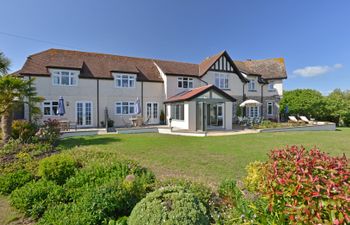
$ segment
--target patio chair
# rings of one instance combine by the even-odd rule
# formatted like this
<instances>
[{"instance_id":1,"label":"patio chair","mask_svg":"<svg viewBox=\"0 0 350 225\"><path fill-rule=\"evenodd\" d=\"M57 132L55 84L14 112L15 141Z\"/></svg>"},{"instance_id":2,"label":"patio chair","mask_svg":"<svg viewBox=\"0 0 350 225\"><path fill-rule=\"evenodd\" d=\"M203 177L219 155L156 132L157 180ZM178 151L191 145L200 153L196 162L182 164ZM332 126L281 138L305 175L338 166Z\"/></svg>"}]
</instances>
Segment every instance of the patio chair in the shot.
<instances>
[{"instance_id":1,"label":"patio chair","mask_svg":"<svg viewBox=\"0 0 350 225\"><path fill-rule=\"evenodd\" d=\"M121 118L125 127L130 128L128 127L132 127L133 123L128 119L127 121L122 115Z\"/></svg>"},{"instance_id":2,"label":"patio chair","mask_svg":"<svg viewBox=\"0 0 350 225\"><path fill-rule=\"evenodd\" d=\"M310 124L312 124L312 120L311 122L306 116L300 116L299 118L304 122Z\"/></svg>"},{"instance_id":3,"label":"patio chair","mask_svg":"<svg viewBox=\"0 0 350 225\"><path fill-rule=\"evenodd\" d=\"M75 129L73 130L77 131L77 122L71 121L69 121L69 129Z\"/></svg>"},{"instance_id":4,"label":"patio chair","mask_svg":"<svg viewBox=\"0 0 350 225\"><path fill-rule=\"evenodd\" d=\"M259 125L262 121L262 117L258 117L254 118L254 124Z\"/></svg>"},{"instance_id":5,"label":"patio chair","mask_svg":"<svg viewBox=\"0 0 350 225\"><path fill-rule=\"evenodd\" d=\"M152 116L148 115L147 120L143 122L143 124L144 126L148 125L149 122L151 117Z\"/></svg>"}]
</instances>

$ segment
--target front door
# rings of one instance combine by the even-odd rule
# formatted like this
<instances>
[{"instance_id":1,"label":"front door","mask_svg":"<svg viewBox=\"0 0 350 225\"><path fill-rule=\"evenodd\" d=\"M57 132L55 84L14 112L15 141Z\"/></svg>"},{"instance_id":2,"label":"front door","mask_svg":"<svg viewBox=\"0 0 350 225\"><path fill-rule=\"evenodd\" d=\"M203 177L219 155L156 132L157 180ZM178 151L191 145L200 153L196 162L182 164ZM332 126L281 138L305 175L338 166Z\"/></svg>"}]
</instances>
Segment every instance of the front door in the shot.
<instances>
[{"instance_id":1,"label":"front door","mask_svg":"<svg viewBox=\"0 0 350 225\"><path fill-rule=\"evenodd\" d=\"M148 102L147 104L146 102L147 111L146 115L147 115L148 124L159 124L159 104L156 102Z\"/></svg>"},{"instance_id":2,"label":"front door","mask_svg":"<svg viewBox=\"0 0 350 225\"><path fill-rule=\"evenodd\" d=\"M92 126L92 102L90 101L80 101L76 102L76 118L77 126L84 127Z\"/></svg>"},{"instance_id":3,"label":"front door","mask_svg":"<svg viewBox=\"0 0 350 225\"><path fill-rule=\"evenodd\" d=\"M223 105L222 103L216 104L207 104L207 122L208 128L223 128L224 126L224 120Z\"/></svg>"}]
</instances>

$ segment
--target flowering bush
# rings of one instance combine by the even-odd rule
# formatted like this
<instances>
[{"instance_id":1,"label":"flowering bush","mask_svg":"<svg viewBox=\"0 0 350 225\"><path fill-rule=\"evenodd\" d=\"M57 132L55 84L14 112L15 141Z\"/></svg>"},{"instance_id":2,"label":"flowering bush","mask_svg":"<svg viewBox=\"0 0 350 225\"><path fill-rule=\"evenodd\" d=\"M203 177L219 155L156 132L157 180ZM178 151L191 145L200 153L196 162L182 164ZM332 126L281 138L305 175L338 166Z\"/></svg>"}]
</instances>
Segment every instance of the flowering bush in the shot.
<instances>
[{"instance_id":1,"label":"flowering bush","mask_svg":"<svg viewBox=\"0 0 350 225\"><path fill-rule=\"evenodd\" d=\"M350 175L349 162L345 155L342 157L332 157L325 153L321 152L315 148L307 151L302 147L292 146L285 149L274 150L270 153L265 174L266 179L262 180L262 185L259 185L261 194L268 200L268 208L270 212L287 215L288 219L291 223L306 224L346 224L350 223L350 185L349 181Z\"/></svg>"},{"instance_id":2,"label":"flowering bush","mask_svg":"<svg viewBox=\"0 0 350 225\"><path fill-rule=\"evenodd\" d=\"M60 135L60 131L59 124L58 120L53 120L49 119L46 121L44 121L44 125L41 127L39 129L36 134L36 136L41 142L48 143L54 145L55 145Z\"/></svg>"}]
</instances>

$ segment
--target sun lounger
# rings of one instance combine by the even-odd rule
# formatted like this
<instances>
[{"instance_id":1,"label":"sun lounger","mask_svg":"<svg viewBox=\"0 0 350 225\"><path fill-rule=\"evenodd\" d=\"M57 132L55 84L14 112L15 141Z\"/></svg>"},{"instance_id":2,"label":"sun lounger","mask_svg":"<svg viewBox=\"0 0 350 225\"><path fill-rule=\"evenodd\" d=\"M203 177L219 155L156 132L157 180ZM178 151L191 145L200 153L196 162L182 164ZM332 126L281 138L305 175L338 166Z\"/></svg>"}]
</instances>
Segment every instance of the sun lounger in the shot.
<instances>
[{"instance_id":1,"label":"sun lounger","mask_svg":"<svg viewBox=\"0 0 350 225\"><path fill-rule=\"evenodd\" d=\"M299 120L294 116L288 116L290 124L291 123L297 123L304 122Z\"/></svg>"},{"instance_id":2,"label":"sun lounger","mask_svg":"<svg viewBox=\"0 0 350 225\"><path fill-rule=\"evenodd\" d=\"M300 119L304 122L310 124L313 122L311 121L305 116L300 116Z\"/></svg>"}]
</instances>

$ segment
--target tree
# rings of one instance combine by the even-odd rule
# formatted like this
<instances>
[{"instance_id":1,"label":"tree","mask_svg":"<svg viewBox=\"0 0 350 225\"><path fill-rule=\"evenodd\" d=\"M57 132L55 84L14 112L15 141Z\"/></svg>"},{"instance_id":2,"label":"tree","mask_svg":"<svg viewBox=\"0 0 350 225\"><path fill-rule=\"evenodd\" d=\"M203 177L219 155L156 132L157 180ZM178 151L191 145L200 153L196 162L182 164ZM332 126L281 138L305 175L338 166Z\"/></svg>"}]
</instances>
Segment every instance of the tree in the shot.
<instances>
[{"instance_id":1,"label":"tree","mask_svg":"<svg viewBox=\"0 0 350 225\"><path fill-rule=\"evenodd\" d=\"M349 91L341 91L340 89L336 89L326 97L326 104L327 120L332 121L338 124L338 125L342 125L349 126L350 124L350 98Z\"/></svg>"},{"instance_id":2,"label":"tree","mask_svg":"<svg viewBox=\"0 0 350 225\"><path fill-rule=\"evenodd\" d=\"M8 76L7 74L9 70L10 60L0 51L0 76L0 95L0 107L1 125L2 137L3 143L7 143L10 138L13 118L13 112L16 106L20 104L27 104L33 113L38 112L38 108L35 105L43 99L37 96L35 87L32 86L34 79L30 79L26 80L14 74Z\"/></svg>"},{"instance_id":3,"label":"tree","mask_svg":"<svg viewBox=\"0 0 350 225\"><path fill-rule=\"evenodd\" d=\"M9 69L10 64L10 60L6 57L5 56L2 51L1 53L0 51L0 75L7 74L7 73Z\"/></svg>"},{"instance_id":4,"label":"tree","mask_svg":"<svg viewBox=\"0 0 350 225\"><path fill-rule=\"evenodd\" d=\"M30 79L26 80L19 77L15 75L4 75L0 77L0 107L1 123L2 137L3 143L7 143L10 137L11 133L12 124L13 118L13 111L17 104L26 104L35 111L37 111L36 103L42 101L42 98L37 96L36 90L33 84L34 79Z\"/></svg>"},{"instance_id":5,"label":"tree","mask_svg":"<svg viewBox=\"0 0 350 225\"><path fill-rule=\"evenodd\" d=\"M288 115L302 115L312 117L318 119L324 118L325 114L325 97L318 91L310 89L297 89L290 91L285 91L282 99L280 104L281 106L281 112L285 112L287 105L288 107Z\"/></svg>"}]
</instances>

